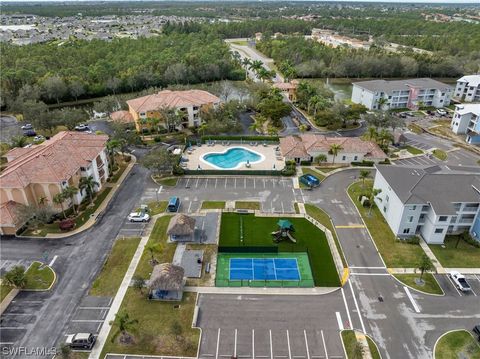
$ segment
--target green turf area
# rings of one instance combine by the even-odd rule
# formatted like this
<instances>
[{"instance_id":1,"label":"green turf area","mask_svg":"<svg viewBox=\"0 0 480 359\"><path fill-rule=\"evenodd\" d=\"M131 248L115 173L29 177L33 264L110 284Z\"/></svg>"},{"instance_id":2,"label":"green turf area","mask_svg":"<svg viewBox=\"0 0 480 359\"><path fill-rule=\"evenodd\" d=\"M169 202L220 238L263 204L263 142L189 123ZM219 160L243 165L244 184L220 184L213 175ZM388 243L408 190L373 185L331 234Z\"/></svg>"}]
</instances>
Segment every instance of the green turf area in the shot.
<instances>
[{"instance_id":1,"label":"green turf area","mask_svg":"<svg viewBox=\"0 0 480 359\"><path fill-rule=\"evenodd\" d=\"M458 236L451 236L447 235L444 242L445 249L440 245L428 245L442 266L449 268L474 268L479 267L480 259L480 249L462 240L458 241Z\"/></svg>"},{"instance_id":2,"label":"green turf area","mask_svg":"<svg viewBox=\"0 0 480 359\"><path fill-rule=\"evenodd\" d=\"M379 354L378 348L374 341L368 336L366 336L368 345L369 348L372 356L372 359L381 359L380 352Z\"/></svg>"},{"instance_id":3,"label":"green turf area","mask_svg":"<svg viewBox=\"0 0 480 359\"><path fill-rule=\"evenodd\" d=\"M0 287L0 302L7 296L14 287L10 286L6 284L1 284Z\"/></svg>"},{"instance_id":4,"label":"green turf area","mask_svg":"<svg viewBox=\"0 0 480 359\"><path fill-rule=\"evenodd\" d=\"M358 344L355 334L356 333L352 330L343 330L341 333L342 338L345 349L346 354L348 359L362 359L363 355L362 354L362 348L359 343Z\"/></svg>"},{"instance_id":5,"label":"green turf area","mask_svg":"<svg viewBox=\"0 0 480 359\"><path fill-rule=\"evenodd\" d=\"M235 204L235 208L238 209L259 210L260 210L260 204L259 202L251 201L236 201Z\"/></svg>"},{"instance_id":6,"label":"green turf area","mask_svg":"<svg viewBox=\"0 0 480 359\"><path fill-rule=\"evenodd\" d=\"M446 334L440 338L435 348L435 359L450 359L454 358L471 359L476 359L480 358L480 347L471 334L463 329Z\"/></svg>"},{"instance_id":7,"label":"green turf area","mask_svg":"<svg viewBox=\"0 0 480 359\"><path fill-rule=\"evenodd\" d=\"M151 216L156 215L162 213L164 213L166 210L168 203L167 201L163 201L155 202L157 201L153 201L147 203L149 209L149 213Z\"/></svg>"},{"instance_id":8,"label":"green turf area","mask_svg":"<svg viewBox=\"0 0 480 359\"><path fill-rule=\"evenodd\" d=\"M89 295L96 296L109 296L113 297L116 293L128 268L140 241L140 238L126 238L124 239L118 239L115 243L106 261L103 266L102 270L93 283L92 287L90 290Z\"/></svg>"},{"instance_id":9,"label":"green turf area","mask_svg":"<svg viewBox=\"0 0 480 359\"><path fill-rule=\"evenodd\" d=\"M416 274L393 274L397 279L407 285L413 288L427 293L434 294L442 295L443 292L435 278L431 273L424 273L423 277L424 285L420 285L416 283L415 279L420 278L420 273Z\"/></svg>"},{"instance_id":10,"label":"green turf area","mask_svg":"<svg viewBox=\"0 0 480 359\"><path fill-rule=\"evenodd\" d=\"M348 189L348 193L356 206L365 222L372 237L387 267L394 268L416 268L423 253L421 246L417 244L411 244L399 241L397 239L377 207L375 206L369 216L369 209L362 206L358 201L359 195L367 193L371 188L373 184L373 180L367 180L365 188L362 188L362 182L357 182L351 185Z\"/></svg>"},{"instance_id":11,"label":"green turf area","mask_svg":"<svg viewBox=\"0 0 480 359\"><path fill-rule=\"evenodd\" d=\"M49 267L39 262L33 262L32 264L25 273L26 277L26 282L25 289L45 290L49 288L55 280L55 276L53 270Z\"/></svg>"},{"instance_id":12,"label":"green turf area","mask_svg":"<svg viewBox=\"0 0 480 359\"><path fill-rule=\"evenodd\" d=\"M314 287L314 282L307 253L298 252L294 253L282 252L280 253L219 253L217 257L216 282L216 286L221 287L237 287L241 286L262 287ZM293 258L297 259L298 268L301 280L242 280L244 281L238 280L229 281L230 258Z\"/></svg>"},{"instance_id":13,"label":"green turf area","mask_svg":"<svg viewBox=\"0 0 480 359\"><path fill-rule=\"evenodd\" d=\"M226 204L226 202L224 201L203 201L202 204L201 209L224 209Z\"/></svg>"},{"instance_id":14,"label":"green turf area","mask_svg":"<svg viewBox=\"0 0 480 359\"><path fill-rule=\"evenodd\" d=\"M422 150L412 146L407 146L409 145L405 146L405 148L410 154L415 155L423 154L424 152Z\"/></svg>"},{"instance_id":15,"label":"green turf area","mask_svg":"<svg viewBox=\"0 0 480 359\"><path fill-rule=\"evenodd\" d=\"M444 161L446 160L448 156L446 152L442 150L437 149L433 151L433 155L440 160Z\"/></svg>"},{"instance_id":16,"label":"green turf area","mask_svg":"<svg viewBox=\"0 0 480 359\"><path fill-rule=\"evenodd\" d=\"M251 214L223 213L220 230L220 234L219 247L235 247L240 248L235 252L244 252L241 247L261 247L268 248L277 247L279 252L308 252L312 273L314 278L315 286L339 286L340 282L338 276L326 237L324 233L306 219L302 218L287 218L293 225L295 232L291 235L298 241L295 244L289 241L283 241L276 245L270 232L278 230L277 222L282 217L257 217ZM248 252L259 252L254 249ZM243 241L241 241L241 232L243 235Z\"/></svg>"},{"instance_id":17,"label":"green turf area","mask_svg":"<svg viewBox=\"0 0 480 359\"><path fill-rule=\"evenodd\" d=\"M105 199L112 189L112 187L105 187L101 192L97 194L93 201L93 205L89 206L75 219L76 227L77 228L78 228L87 222L91 215L95 212Z\"/></svg>"},{"instance_id":18,"label":"green turf area","mask_svg":"<svg viewBox=\"0 0 480 359\"><path fill-rule=\"evenodd\" d=\"M303 175L308 174L312 175L318 178L320 182L321 181L326 177L326 176L315 170L307 167L302 167L302 171Z\"/></svg>"},{"instance_id":19,"label":"green turf area","mask_svg":"<svg viewBox=\"0 0 480 359\"><path fill-rule=\"evenodd\" d=\"M174 185L175 187L178 181L178 177L173 177L171 178L158 179L157 181L160 185L173 187Z\"/></svg>"}]
</instances>

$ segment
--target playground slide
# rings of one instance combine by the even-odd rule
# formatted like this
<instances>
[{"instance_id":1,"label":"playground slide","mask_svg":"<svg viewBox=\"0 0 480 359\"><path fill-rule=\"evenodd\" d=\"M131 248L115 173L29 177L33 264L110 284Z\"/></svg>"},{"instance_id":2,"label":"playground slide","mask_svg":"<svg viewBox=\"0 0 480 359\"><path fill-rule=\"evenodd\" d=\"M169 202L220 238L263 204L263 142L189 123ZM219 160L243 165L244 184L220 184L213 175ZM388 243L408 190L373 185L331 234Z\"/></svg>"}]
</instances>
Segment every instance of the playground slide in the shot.
<instances>
[{"instance_id":1,"label":"playground slide","mask_svg":"<svg viewBox=\"0 0 480 359\"><path fill-rule=\"evenodd\" d=\"M294 243L296 243L296 239L293 237L291 235L288 231L287 234L287 235L290 240Z\"/></svg>"}]
</instances>

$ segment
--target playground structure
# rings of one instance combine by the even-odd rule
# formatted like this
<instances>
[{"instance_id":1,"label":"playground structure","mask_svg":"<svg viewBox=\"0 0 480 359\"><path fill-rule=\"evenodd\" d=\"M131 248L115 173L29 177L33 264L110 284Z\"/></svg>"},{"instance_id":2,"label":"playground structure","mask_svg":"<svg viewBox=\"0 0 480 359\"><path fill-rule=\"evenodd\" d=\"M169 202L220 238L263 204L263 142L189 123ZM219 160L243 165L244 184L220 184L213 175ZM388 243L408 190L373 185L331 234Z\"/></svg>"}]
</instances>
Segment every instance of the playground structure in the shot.
<instances>
[{"instance_id":1,"label":"playground structure","mask_svg":"<svg viewBox=\"0 0 480 359\"><path fill-rule=\"evenodd\" d=\"M285 240L289 240L293 243L297 242L295 238L290 233L295 231L292 223L288 220L280 219L277 223L277 225L281 228L277 231L271 232L271 235L275 238L272 240L276 243L278 243Z\"/></svg>"}]
</instances>

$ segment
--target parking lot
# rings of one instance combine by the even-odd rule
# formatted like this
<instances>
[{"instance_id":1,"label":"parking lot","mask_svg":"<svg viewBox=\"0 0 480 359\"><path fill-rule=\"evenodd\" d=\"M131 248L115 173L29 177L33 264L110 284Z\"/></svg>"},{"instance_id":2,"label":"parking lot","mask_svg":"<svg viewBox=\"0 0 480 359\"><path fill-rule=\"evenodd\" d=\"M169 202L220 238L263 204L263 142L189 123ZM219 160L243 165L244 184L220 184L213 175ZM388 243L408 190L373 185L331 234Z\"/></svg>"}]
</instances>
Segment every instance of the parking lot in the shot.
<instances>
[{"instance_id":1,"label":"parking lot","mask_svg":"<svg viewBox=\"0 0 480 359\"><path fill-rule=\"evenodd\" d=\"M443 162L439 160L432 156L424 155L423 156L419 156L411 158L400 159L391 162L396 165L411 166L430 166L440 164Z\"/></svg>"},{"instance_id":2,"label":"parking lot","mask_svg":"<svg viewBox=\"0 0 480 359\"><path fill-rule=\"evenodd\" d=\"M141 222L130 222L126 217L125 220L118 233L117 237L140 237L142 236L145 229L148 225L148 221L147 223Z\"/></svg>"},{"instance_id":3,"label":"parking lot","mask_svg":"<svg viewBox=\"0 0 480 359\"><path fill-rule=\"evenodd\" d=\"M480 296L480 275L474 274L466 274L465 277L472 290L469 292L463 292L457 289L452 280L448 275L435 275L436 279L443 290L446 296L463 297L476 296Z\"/></svg>"}]
</instances>

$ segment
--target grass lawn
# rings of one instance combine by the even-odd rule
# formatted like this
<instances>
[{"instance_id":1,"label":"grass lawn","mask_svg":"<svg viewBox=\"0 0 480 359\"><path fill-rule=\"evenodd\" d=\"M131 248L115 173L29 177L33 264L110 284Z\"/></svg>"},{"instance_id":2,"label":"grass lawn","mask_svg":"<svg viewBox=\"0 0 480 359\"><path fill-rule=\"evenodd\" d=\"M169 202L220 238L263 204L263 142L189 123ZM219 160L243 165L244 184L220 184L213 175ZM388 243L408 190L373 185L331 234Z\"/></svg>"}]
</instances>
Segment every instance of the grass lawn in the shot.
<instances>
[{"instance_id":1,"label":"grass lawn","mask_svg":"<svg viewBox=\"0 0 480 359\"><path fill-rule=\"evenodd\" d=\"M368 215L369 209L364 207L359 203L358 198L360 194L366 193L373 183L373 180L368 180L364 190L361 182L357 182L351 185L348 189L348 193L362 216L375 243L387 267L396 268L403 268L401 267L413 268L417 267L419 261L423 253L421 245L405 243L397 240L381 213L379 209L375 206L372 211L371 215Z\"/></svg>"},{"instance_id":2,"label":"grass lawn","mask_svg":"<svg viewBox=\"0 0 480 359\"><path fill-rule=\"evenodd\" d=\"M149 213L151 216L156 215L162 213L164 213L166 210L168 203L167 201L163 201L155 202L157 201L147 202L150 212Z\"/></svg>"},{"instance_id":3,"label":"grass lawn","mask_svg":"<svg viewBox=\"0 0 480 359\"><path fill-rule=\"evenodd\" d=\"M372 355L372 359L381 359L381 357L376 344L375 343L369 336L366 336L367 340L368 346Z\"/></svg>"},{"instance_id":4,"label":"grass lawn","mask_svg":"<svg viewBox=\"0 0 480 359\"><path fill-rule=\"evenodd\" d=\"M417 284L415 281L416 278L420 278L420 273L416 274L393 274L398 280L411 287L427 293L443 295L443 292L435 278L432 273L424 273L422 278L425 283L423 286Z\"/></svg>"},{"instance_id":5,"label":"grass lawn","mask_svg":"<svg viewBox=\"0 0 480 359\"><path fill-rule=\"evenodd\" d=\"M295 231L292 235L297 241L296 245L290 242L283 241L276 245L270 232L278 230L277 222L282 217L257 217L252 214L223 213L221 222L219 246L232 247L252 246L253 247L273 247L278 246L279 252L295 252L308 251L312 272L316 286L339 286L340 282L338 276L328 244L324 233L304 218L287 218L293 224ZM240 241L240 226L242 226L243 236L243 242Z\"/></svg>"},{"instance_id":6,"label":"grass lawn","mask_svg":"<svg viewBox=\"0 0 480 359\"><path fill-rule=\"evenodd\" d=\"M468 332L464 330L459 330L457 331L451 332L441 337L435 348L435 359L441 359L462 358L469 359L480 358L480 347L478 343L476 343L474 337Z\"/></svg>"},{"instance_id":7,"label":"grass lawn","mask_svg":"<svg viewBox=\"0 0 480 359\"><path fill-rule=\"evenodd\" d=\"M345 259L344 255L337 237L336 232L330 218L326 212L319 208L311 204L305 204L306 213L312 217L323 225L330 230L334 238L335 243L338 251L339 251L342 261L344 268L348 267Z\"/></svg>"},{"instance_id":8,"label":"grass lawn","mask_svg":"<svg viewBox=\"0 0 480 359\"><path fill-rule=\"evenodd\" d=\"M321 181L323 181L323 180L326 176L317 171L307 167L302 167L302 172L305 176L305 174L310 174L316 177Z\"/></svg>"},{"instance_id":9,"label":"grass lawn","mask_svg":"<svg viewBox=\"0 0 480 359\"><path fill-rule=\"evenodd\" d=\"M260 204L259 202L249 201L236 201L235 204L235 208L238 209L261 210L260 209Z\"/></svg>"},{"instance_id":10,"label":"grass lawn","mask_svg":"<svg viewBox=\"0 0 480 359\"><path fill-rule=\"evenodd\" d=\"M343 330L341 333L342 338L347 356L348 359L362 359L362 348L358 344L356 339L355 332L352 330Z\"/></svg>"},{"instance_id":11,"label":"grass lawn","mask_svg":"<svg viewBox=\"0 0 480 359\"><path fill-rule=\"evenodd\" d=\"M176 186L176 185L178 181L178 177L170 177L172 178L158 179L157 178L157 182L162 185L165 186L172 186L170 187Z\"/></svg>"},{"instance_id":12,"label":"grass lawn","mask_svg":"<svg viewBox=\"0 0 480 359\"><path fill-rule=\"evenodd\" d=\"M424 152L422 150L412 146L407 145L406 147L405 145L405 148L410 154L415 155L423 154Z\"/></svg>"},{"instance_id":13,"label":"grass lawn","mask_svg":"<svg viewBox=\"0 0 480 359\"><path fill-rule=\"evenodd\" d=\"M25 289L39 289L44 290L49 288L52 284L55 278L54 272L50 267L46 266L42 267L42 263L38 262L33 262L26 272L26 284Z\"/></svg>"},{"instance_id":14,"label":"grass lawn","mask_svg":"<svg viewBox=\"0 0 480 359\"><path fill-rule=\"evenodd\" d=\"M234 41L231 43L242 46L247 46L248 44L248 42L247 41L243 41L239 40L240 41Z\"/></svg>"},{"instance_id":15,"label":"grass lawn","mask_svg":"<svg viewBox=\"0 0 480 359\"><path fill-rule=\"evenodd\" d=\"M225 209L226 202L224 201L203 201L202 204L201 209Z\"/></svg>"},{"instance_id":16,"label":"grass lawn","mask_svg":"<svg viewBox=\"0 0 480 359\"><path fill-rule=\"evenodd\" d=\"M428 245L440 262L442 266L449 268L474 268L479 267L480 259L480 248L475 247L462 240L458 243L458 247L455 248L458 238L457 236L449 236L447 235L444 242L445 249L440 245Z\"/></svg>"},{"instance_id":17,"label":"grass lawn","mask_svg":"<svg viewBox=\"0 0 480 359\"><path fill-rule=\"evenodd\" d=\"M152 246L154 249L153 257L160 263L171 262L173 258L176 247L176 243L167 243L167 238L166 231L169 223L172 216L162 216L156 220L155 224L148 240L146 247ZM152 271L152 267L150 263L151 258L151 254L149 250L145 249L143 253L137 268L135 274L148 280Z\"/></svg>"},{"instance_id":18,"label":"grass lawn","mask_svg":"<svg viewBox=\"0 0 480 359\"><path fill-rule=\"evenodd\" d=\"M106 353L117 353L151 355L188 356L192 357L196 356L200 330L191 328L196 297L196 293L184 293L183 301L174 303L155 301L149 301L144 295L132 288L129 288L122 303L120 310L124 310L129 314L130 318L138 320L136 327L129 332L134 338L134 344L130 344L126 345L119 343L118 338L112 343L112 338L116 332L116 328L112 327L102 352L101 357L103 358ZM181 334L177 335L173 334L172 325L176 322L181 326Z\"/></svg>"},{"instance_id":19,"label":"grass lawn","mask_svg":"<svg viewBox=\"0 0 480 359\"><path fill-rule=\"evenodd\" d=\"M107 196L112 189L111 187L106 187L94 198L93 203L93 205L88 207L75 219L76 227L77 228L83 225L98 208Z\"/></svg>"},{"instance_id":20,"label":"grass lawn","mask_svg":"<svg viewBox=\"0 0 480 359\"><path fill-rule=\"evenodd\" d=\"M136 237L134 238L130 238L120 239L116 241L106 261L103 266L102 270L93 283L92 287L89 292L89 295L96 296L114 296L116 293L122 281L140 241L140 238Z\"/></svg>"},{"instance_id":21,"label":"grass lawn","mask_svg":"<svg viewBox=\"0 0 480 359\"><path fill-rule=\"evenodd\" d=\"M418 125L413 123L411 123L407 126L409 130L416 134L420 134L423 133L423 129Z\"/></svg>"},{"instance_id":22,"label":"grass lawn","mask_svg":"<svg viewBox=\"0 0 480 359\"><path fill-rule=\"evenodd\" d=\"M15 288L6 284L1 284L0 287L0 302L2 302L5 297L9 294L12 289L14 289Z\"/></svg>"},{"instance_id":23,"label":"grass lawn","mask_svg":"<svg viewBox=\"0 0 480 359\"><path fill-rule=\"evenodd\" d=\"M446 152L445 151L438 149L436 149L433 151L433 155L440 160L444 161L446 160L448 156Z\"/></svg>"},{"instance_id":24,"label":"grass lawn","mask_svg":"<svg viewBox=\"0 0 480 359\"><path fill-rule=\"evenodd\" d=\"M111 177L109 182L114 183L118 182L119 179L124 172L128 165L129 164L125 162L121 159L117 159L119 158L117 156L116 163L118 165L118 169Z\"/></svg>"}]
</instances>

